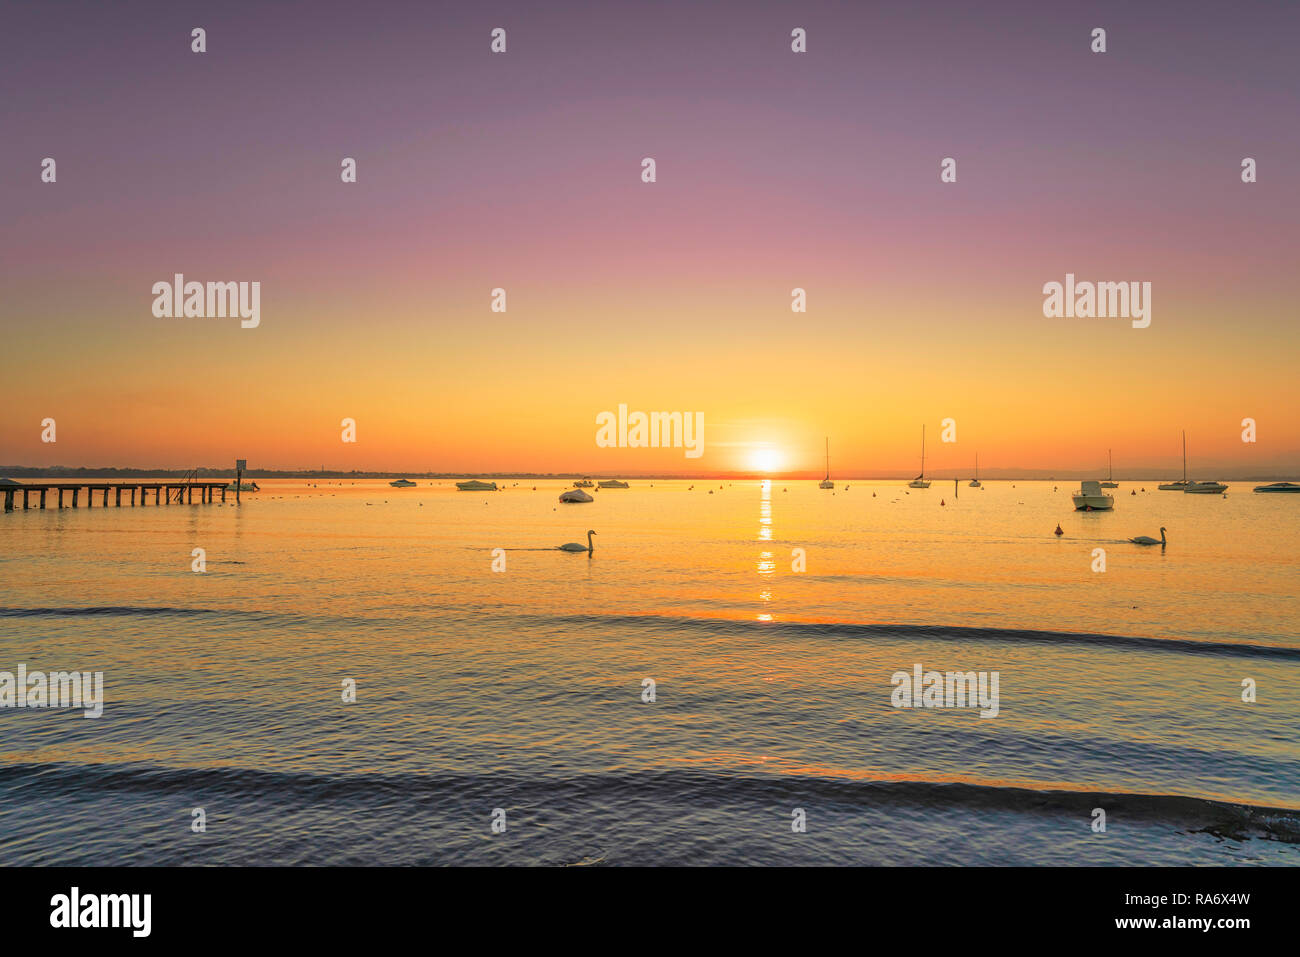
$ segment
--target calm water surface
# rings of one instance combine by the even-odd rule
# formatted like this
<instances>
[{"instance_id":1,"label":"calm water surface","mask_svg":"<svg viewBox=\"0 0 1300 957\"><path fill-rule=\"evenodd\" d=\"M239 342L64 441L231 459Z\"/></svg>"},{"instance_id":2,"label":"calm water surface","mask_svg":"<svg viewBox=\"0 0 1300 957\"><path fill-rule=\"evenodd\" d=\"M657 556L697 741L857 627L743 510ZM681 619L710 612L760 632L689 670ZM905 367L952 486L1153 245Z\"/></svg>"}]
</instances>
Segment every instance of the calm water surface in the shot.
<instances>
[{"instance_id":1,"label":"calm water surface","mask_svg":"<svg viewBox=\"0 0 1300 957\"><path fill-rule=\"evenodd\" d=\"M1300 863L1300 556L1300 496L1251 495L1253 483L1232 485L1226 498L1155 491L1155 483L1120 483L1114 513L1074 513L1068 483L992 482L982 491L938 481L922 492L895 482L855 482L828 493L808 483L634 481L628 490L598 490L591 505L559 505L560 481L523 481L497 493L461 493L446 481L415 487L268 481L242 505L27 511L0 516L0 668L104 671L107 706L98 720L58 710L0 709L0 864L199 864ZM987 720L971 709L893 709L889 676L919 663L927 670L1000 672L1000 714ZM1169 548L1138 548L1124 540L1164 527ZM597 530L592 556L552 550ZM191 833L191 809L205 808L207 832ZM190 571L194 547L206 549L207 573ZM1258 683L1257 703L1240 701L1245 678ZM495 808L506 810L507 833L490 832ZM807 833L791 832L793 809L807 813ZM1105 834L1090 828L1095 807L1107 811ZM357 702L340 701L346 678L356 679ZM655 680L656 701L641 701L644 678ZM792 571L793 549L805 550L806 572Z\"/></svg>"}]
</instances>

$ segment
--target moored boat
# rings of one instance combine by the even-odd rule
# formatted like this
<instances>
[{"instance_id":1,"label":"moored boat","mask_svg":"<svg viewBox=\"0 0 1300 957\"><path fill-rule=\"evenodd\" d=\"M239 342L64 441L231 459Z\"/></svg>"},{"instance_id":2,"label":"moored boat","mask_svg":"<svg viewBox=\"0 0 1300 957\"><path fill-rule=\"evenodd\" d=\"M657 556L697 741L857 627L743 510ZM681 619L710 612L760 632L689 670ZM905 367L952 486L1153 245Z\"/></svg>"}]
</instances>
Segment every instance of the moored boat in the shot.
<instances>
[{"instance_id":1,"label":"moored boat","mask_svg":"<svg viewBox=\"0 0 1300 957\"><path fill-rule=\"evenodd\" d=\"M1266 485L1256 486L1253 491L1259 493L1300 493L1300 483L1286 482L1285 481Z\"/></svg>"},{"instance_id":2,"label":"moored boat","mask_svg":"<svg viewBox=\"0 0 1300 957\"><path fill-rule=\"evenodd\" d=\"M559 497L559 501L563 503L589 503L594 501L593 497L580 489L573 489L562 493Z\"/></svg>"},{"instance_id":3,"label":"moored boat","mask_svg":"<svg viewBox=\"0 0 1300 957\"><path fill-rule=\"evenodd\" d=\"M457 482L455 483L458 489L464 491L497 491L497 486L495 482L485 482L478 480L467 480L469 481Z\"/></svg>"},{"instance_id":4,"label":"moored boat","mask_svg":"<svg viewBox=\"0 0 1300 957\"><path fill-rule=\"evenodd\" d=\"M598 482L598 486L601 488L619 488L624 489L629 488L628 483L618 480L606 480Z\"/></svg>"},{"instance_id":5,"label":"moored boat","mask_svg":"<svg viewBox=\"0 0 1300 957\"><path fill-rule=\"evenodd\" d=\"M930 482L924 478L925 446L925 426L923 425L921 456L921 472L915 479L908 483L910 488L924 489L930 487Z\"/></svg>"},{"instance_id":6,"label":"moored boat","mask_svg":"<svg viewBox=\"0 0 1300 957\"><path fill-rule=\"evenodd\" d=\"M834 489L834 482L829 477L829 443L827 436L826 441L826 470L824 479L819 484L819 488L825 490Z\"/></svg>"},{"instance_id":7,"label":"moored boat","mask_svg":"<svg viewBox=\"0 0 1300 957\"><path fill-rule=\"evenodd\" d=\"M400 488L403 487L415 487L417 483L404 478L400 478L389 482L390 487Z\"/></svg>"},{"instance_id":8,"label":"moored boat","mask_svg":"<svg viewBox=\"0 0 1300 957\"><path fill-rule=\"evenodd\" d=\"M1113 508L1113 496L1104 493L1101 489L1101 483L1096 480L1082 481L1080 490L1072 496L1076 510L1086 511L1109 510Z\"/></svg>"},{"instance_id":9,"label":"moored boat","mask_svg":"<svg viewBox=\"0 0 1300 957\"><path fill-rule=\"evenodd\" d=\"M1116 488L1119 486L1113 480L1113 466L1110 449L1108 449L1108 475L1107 480L1100 482L1100 488Z\"/></svg>"}]
</instances>

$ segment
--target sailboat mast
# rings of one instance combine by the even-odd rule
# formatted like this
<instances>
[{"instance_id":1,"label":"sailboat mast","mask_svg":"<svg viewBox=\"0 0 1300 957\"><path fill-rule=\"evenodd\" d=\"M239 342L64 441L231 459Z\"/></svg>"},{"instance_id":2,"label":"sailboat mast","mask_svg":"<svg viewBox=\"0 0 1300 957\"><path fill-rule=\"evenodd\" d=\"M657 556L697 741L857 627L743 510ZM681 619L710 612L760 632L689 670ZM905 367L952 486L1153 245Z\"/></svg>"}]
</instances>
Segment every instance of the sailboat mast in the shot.
<instances>
[{"instance_id":1,"label":"sailboat mast","mask_svg":"<svg viewBox=\"0 0 1300 957\"><path fill-rule=\"evenodd\" d=\"M921 466L921 477L924 477L925 446L925 427L923 423L923 439L922 443Z\"/></svg>"},{"instance_id":2,"label":"sailboat mast","mask_svg":"<svg viewBox=\"0 0 1300 957\"><path fill-rule=\"evenodd\" d=\"M1186 450L1185 429L1182 432L1183 458L1183 482L1186 483Z\"/></svg>"},{"instance_id":3,"label":"sailboat mast","mask_svg":"<svg viewBox=\"0 0 1300 957\"><path fill-rule=\"evenodd\" d=\"M826 474L825 476L826 480L829 480L829 446L828 437L825 438L826 446Z\"/></svg>"}]
</instances>

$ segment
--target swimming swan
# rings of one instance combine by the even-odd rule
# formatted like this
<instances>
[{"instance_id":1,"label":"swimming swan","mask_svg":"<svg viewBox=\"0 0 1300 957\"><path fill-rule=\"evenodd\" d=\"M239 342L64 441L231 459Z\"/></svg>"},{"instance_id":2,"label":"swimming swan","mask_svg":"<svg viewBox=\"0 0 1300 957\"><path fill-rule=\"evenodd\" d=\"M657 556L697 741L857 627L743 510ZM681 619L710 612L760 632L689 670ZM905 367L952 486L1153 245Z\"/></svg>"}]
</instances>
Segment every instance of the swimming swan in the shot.
<instances>
[{"instance_id":1,"label":"swimming swan","mask_svg":"<svg viewBox=\"0 0 1300 957\"><path fill-rule=\"evenodd\" d=\"M1159 540L1148 536L1138 536L1129 540L1131 543L1141 545L1161 545L1163 548L1167 543L1165 535L1166 530L1165 526L1160 528L1161 536Z\"/></svg>"},{"instance_id":2,"label":"swimming swan","mask_svg":"<svg viewBox=\"0 0 1300 957\"><path fill-rule=\"evenodd\" d=\"M592 542L592 536L596 533L592 530L588 530L587 534L588 538L588 545L584 546L578 543L568 543L558 546L558 550L563 550L569 552L581 552L594 553L594 546Z\"/></svg>"}]
</instances>

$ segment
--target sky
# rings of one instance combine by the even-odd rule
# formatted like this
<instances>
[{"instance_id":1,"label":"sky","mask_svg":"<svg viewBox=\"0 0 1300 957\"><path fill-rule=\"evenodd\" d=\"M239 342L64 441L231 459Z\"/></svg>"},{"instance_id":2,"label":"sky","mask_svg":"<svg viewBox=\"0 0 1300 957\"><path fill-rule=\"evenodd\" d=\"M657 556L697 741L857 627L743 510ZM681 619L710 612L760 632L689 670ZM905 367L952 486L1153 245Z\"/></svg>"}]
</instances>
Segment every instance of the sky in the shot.
<instances>
[{"instance_id":1,"label":"sky","mask_svg":"<svg viewBox=\"0 0 1300 957\"><path fill-rule=\"evenodd\" d=\"M0 12L0 465L250 467L623 474L821 468L826 437L839 475L914 474L927 425L927 470L1042 470L1117 469L1181 469L1181 430L1200 473L1293 476L1300 472L1295 275L1300 236L1300 59L1294 55L1300 6L1274 3L964 3L560 2L548 3L8 4ZM152 287L180 272L189 280L260 282L260 325L248 330L232 319L155 317ZM1126 319L1045 318L1043 285L1081 280L1151 282L1151 326L1138 330ZM704 451L598 447L596 417L623 404L632 410L704 413ZM357 183L341 182L342 158L357 160ZM1241 182L1242 158L1256 159L1258 182ZM506 53L490 51L492 28L506 29ZM791 52L793 28L807 30L807 53ZM956 159L957 182L940 182L943 158ZM191 52L192 28L205 28L207 52ZM791 312L793 288L806 289L807 312ZM1106 29L1106 53L1091 52L1093 28ZM642 158L655 158L656 182L642 182ZM43 158L56 159L56 182L41 181ZM956 442L940 442L942 420L956 421ZM506 289L506 312L490 310L494 288ZM1256 421L1256 442L1242 442L1244 418ZM56 442L42 441L44 419L56 420ZM343 419L356 421L356 442L343 442Z\"/></svg>"}]
</instances>

